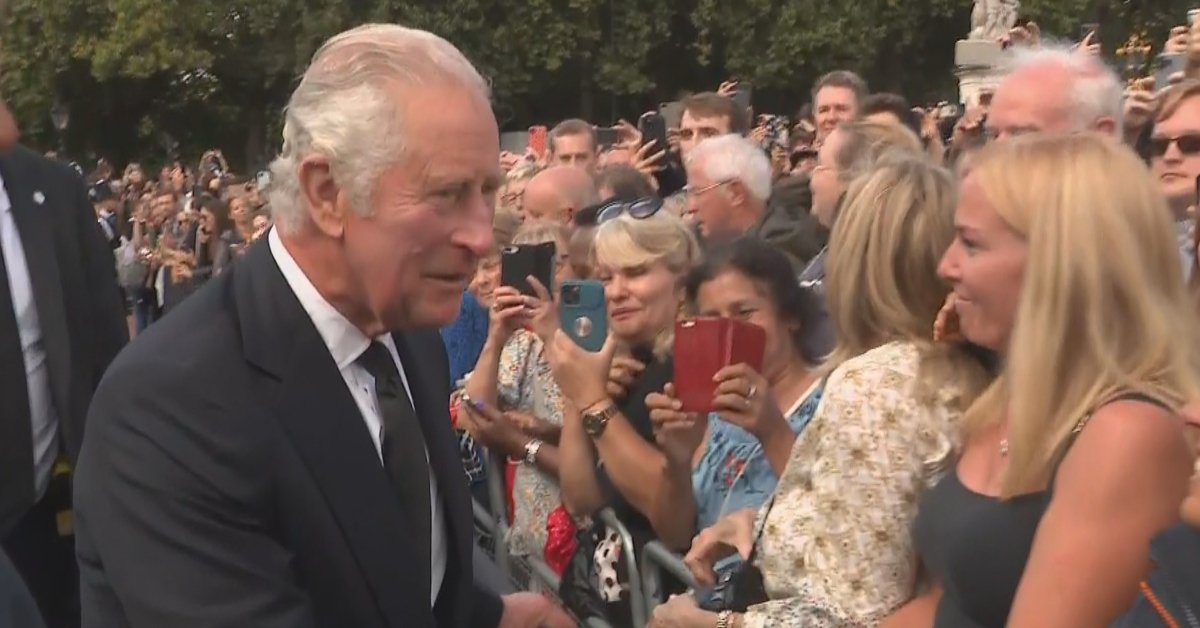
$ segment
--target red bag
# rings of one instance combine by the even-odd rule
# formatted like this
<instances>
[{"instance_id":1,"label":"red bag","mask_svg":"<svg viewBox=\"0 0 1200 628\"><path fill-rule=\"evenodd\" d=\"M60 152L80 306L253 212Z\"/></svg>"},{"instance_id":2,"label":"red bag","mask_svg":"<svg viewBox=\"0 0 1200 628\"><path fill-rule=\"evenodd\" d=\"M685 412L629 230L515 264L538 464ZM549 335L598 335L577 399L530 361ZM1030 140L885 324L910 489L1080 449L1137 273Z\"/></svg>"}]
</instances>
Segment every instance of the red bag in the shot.
<instances>
[{"instance_id":1,"label":"red bag","mask_svg":"<svg viewBox=\"0 0 1200 628\"><path fill-rule=\"evenodd\" d=\"M576 550L576 525L564 506L560 506L548 515L547 524L547 540L544 550L544 558L546 562L558 576L562 576Z\"/></svg>"}]
</instances>

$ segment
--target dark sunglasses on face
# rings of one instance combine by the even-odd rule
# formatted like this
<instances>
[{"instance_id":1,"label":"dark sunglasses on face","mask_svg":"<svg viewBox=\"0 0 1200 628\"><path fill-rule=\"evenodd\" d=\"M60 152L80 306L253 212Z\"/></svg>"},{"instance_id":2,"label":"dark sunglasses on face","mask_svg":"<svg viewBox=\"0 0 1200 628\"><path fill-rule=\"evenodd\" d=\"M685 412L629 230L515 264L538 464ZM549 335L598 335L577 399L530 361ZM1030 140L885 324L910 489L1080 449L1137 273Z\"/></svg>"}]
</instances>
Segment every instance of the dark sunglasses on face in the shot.
<instances>
[{"instance_id":1,"label":"dark sunglasses on face","mask_svg":"<svg viewBox=\"0 0 1200 628\"><path fill-rule=\"evenodd\" d=\"M627 214L635 219L645 219L657 213L663 206L662 200L658 198L642 198L632 201L615 200L605 204L597 210L597 224L602 224L623 214Z\"/></svg>"},{"instance_id":2,"label":"dark sunglasses on face","mask_svg":"<svg viewBox=\"0 0 1200 628\"><path fill-rule=\"evenodd\" d=\"M1154 157L1162 157L1169 149L1171 144L1175 144L1182 155L1187 156L1192 156L1200 154L1200 134L1190 134L1174 137L1152 137L1149 142L1151 155Z\"/></svg>"}]
</instances>

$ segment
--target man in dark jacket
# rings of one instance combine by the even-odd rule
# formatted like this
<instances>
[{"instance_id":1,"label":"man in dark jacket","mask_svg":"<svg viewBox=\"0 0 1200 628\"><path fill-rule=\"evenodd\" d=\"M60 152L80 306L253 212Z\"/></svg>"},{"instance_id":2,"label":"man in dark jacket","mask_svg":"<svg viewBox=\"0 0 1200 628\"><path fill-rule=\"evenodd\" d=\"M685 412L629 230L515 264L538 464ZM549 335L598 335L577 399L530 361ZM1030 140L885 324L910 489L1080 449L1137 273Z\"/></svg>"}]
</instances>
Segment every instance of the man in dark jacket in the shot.
<instances>
[{"instance_id":1,"label":"man in dark jacket","mask_svg":"<svg viewBox=\"0 0 1200 628\"><path fill-rule=\"evenodd\" d=\"M787 256L798 274L821 247L819 231L811 218L797 216L797 209L790 201L797 200L781 196L773 200L770 163L763 151L745 138L735 135L724 135L706 140L694 149L686 165L689 183L687 212L697 223L701 236L706 239L724 239L732 237L747 236L762 239Z\"/></svg>"},{"instance_id":2,"label":"man in dark jacket","mask_svg":"<svg viewBox=\"0 0 1200 628\"><path fill-rule=\"evenodd\" d=\"M5 553L0 549L0 628L46 628L39 611L38 607L22 578Z\"/></svg>"}]
</instances>

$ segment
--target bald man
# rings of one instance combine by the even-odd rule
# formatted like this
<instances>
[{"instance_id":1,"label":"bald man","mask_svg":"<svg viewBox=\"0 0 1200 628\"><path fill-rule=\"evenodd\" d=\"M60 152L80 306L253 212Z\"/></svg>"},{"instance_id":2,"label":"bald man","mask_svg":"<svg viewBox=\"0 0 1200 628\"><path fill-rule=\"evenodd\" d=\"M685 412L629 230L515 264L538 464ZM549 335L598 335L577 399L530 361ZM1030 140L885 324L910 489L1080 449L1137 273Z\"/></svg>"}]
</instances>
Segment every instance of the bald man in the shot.
<instances>
[{"instance_id":1,"label":"bald man","mask_svg":"<svg viewBox=\"0 0 1200 628\"><path fill-rule=\"evenodd\" d=\"M1017 135L1036 132L1063 132L1092 131L1120 136L1123 113L1123 87L1117 75L1098 58L1066 47L1043 46L1035 49L1013 48L1008 74L996 90L988 112L987 129L992 138L1000 140Z\"/></svg>"},{"instance_id":2,"label":"bald man","mask_svg":"<svg viewBox=\"0 0 1200 628\"><path fill-rule=\"evenodd\" d=\"M572 166L563 165L549 167L535 175L528 183L524 191L522 208L526 221L532 222L551 221L569 225L576 211L598 202L599 198L594 179L586 170Z\"/></svg>"}]
</instances>

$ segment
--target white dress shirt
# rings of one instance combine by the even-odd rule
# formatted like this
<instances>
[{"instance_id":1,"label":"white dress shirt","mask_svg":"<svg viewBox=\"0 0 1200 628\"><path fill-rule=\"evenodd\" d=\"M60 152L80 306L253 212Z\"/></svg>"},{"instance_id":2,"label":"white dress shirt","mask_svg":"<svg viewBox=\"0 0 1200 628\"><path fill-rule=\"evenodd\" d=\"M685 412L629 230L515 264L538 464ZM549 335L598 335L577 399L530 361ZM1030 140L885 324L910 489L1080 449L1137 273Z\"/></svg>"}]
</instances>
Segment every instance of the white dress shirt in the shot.
<instances>
[{"instance_id":1,"label":"white dress shirt","mask_svg":"<svg viewBox=\"0 0 1200 628\"><path fill-rule=\"evenodd\" d=\"M0 239L23 353L31 419L36 499L40 500L48 487L54 462L59 450L59 424L52 398L47 359L24 248L12 212L11 200L0 178Z\"/></svg>"},{"instance_id":2,"label":"white dress shirt","mask_svg":"<svg viewBox=\"0 0 1200 628\"><path fill-rule=\"evenodd\" d=\"M282 274L324 341L361 413L382 464L381 446L383 434L383 425L375 394L374 379L356 360L366 351L372 341L322 297L284 246L273 227L268 236L270 250ZM435 603L445 575L447 556L445 516L437 491L436 479L430 468L431 532L431 561L430 606ZM395 362L410 400L413 396L391 335L386 334L375 339L385 345Z\"/></svg>"}]
</instances>

